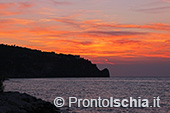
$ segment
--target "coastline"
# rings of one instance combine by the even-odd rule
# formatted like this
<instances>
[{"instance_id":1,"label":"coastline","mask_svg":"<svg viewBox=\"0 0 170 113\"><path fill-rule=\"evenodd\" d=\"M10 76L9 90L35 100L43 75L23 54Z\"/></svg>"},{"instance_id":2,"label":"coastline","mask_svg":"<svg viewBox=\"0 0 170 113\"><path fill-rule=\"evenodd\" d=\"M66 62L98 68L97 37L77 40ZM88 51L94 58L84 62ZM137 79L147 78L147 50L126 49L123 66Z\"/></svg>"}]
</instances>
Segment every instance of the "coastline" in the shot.
<instances>
[{"instance_id":1,"label":"coastline","mask_svg":"<svg viewBox=\"0 0 170 113\"><path fill-rule=\"evenodd\" d=\"M156 78L146 78L142 79L138 78L114 78L110 77L112 78L95 78L93 79L89 78L85 79L83 78L71 79L67 78L61 79L27 79L13 79L4 83L5 87L5 91L18 91L22 93L27 93L36 97L44 100L49 102L53 102L53 100L57 97L62 97L67 100L66 101L65 105L63 107L59 108L62 113L76 112L82 113L101 112L105 113L116 112L127 112L127 110L130 112L155 112L157 113L168 112L169 108L169 97L168 92L170 89L170 79L165 78L159 79L161 78L154 79ZM117 108L90 108L92 107L85 108L81 106L79 109L76 104L74 105L70 108L68 106L68 99L70 96L73 97L77 97L77 99L81 99L85 98L89 99L93 98L95 99L99 97L108 99L106 98L114 97L112 98L122 99L132 97L137 99L139 97L146 99L149 99L149 102L153 103L152 102L153 97L158 96L159 96L161 100L160 103L161 108L121 108L123 107ZM165 93L161 92L165 91ZM138 93L141 92L140 94Z\"/></svg>"}]
</instances>

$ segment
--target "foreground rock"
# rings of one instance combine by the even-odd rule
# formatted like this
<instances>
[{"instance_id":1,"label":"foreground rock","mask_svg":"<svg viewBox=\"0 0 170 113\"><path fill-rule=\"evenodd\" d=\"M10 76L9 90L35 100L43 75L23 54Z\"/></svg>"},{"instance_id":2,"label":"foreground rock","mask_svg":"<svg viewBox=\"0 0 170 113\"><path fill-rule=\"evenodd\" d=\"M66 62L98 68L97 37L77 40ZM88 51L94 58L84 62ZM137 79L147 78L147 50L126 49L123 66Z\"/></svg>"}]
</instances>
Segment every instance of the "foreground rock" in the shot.
<instances>
[{"instance_id":1,"label":"foreground rock","mask_svg":"<svg viewBox=\"0 0 170 113\"><path fill-rule=\"evenodd\" d=\"M23 94L16 92L3 92L5 93L0 93L0 113L59 113L59 109L57 109L54 105L49 102L46 102L40 99L38 99L27 94L23 93Z\"/></svg>"}]
</instances>

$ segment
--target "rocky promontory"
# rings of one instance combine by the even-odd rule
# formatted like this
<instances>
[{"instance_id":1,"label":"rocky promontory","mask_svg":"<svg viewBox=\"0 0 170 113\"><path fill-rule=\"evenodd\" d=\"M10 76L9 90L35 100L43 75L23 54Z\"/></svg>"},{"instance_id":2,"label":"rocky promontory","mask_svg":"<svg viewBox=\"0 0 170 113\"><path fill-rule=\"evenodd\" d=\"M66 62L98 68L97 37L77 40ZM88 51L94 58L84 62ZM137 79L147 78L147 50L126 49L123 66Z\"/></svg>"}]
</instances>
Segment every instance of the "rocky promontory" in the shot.
<instances>
[{"instance_id":1,"label":"rocky promontory","mask_svg":"<svg viewBox=\"0 0 170 113\"><path fill-rule=\"evenodd\" d=\"M0 113L60 113L59 109L54 106L54 105L49 102L44 101L40 99L38 99L25 93L13 92L2 92L4 93L0 93Z\"/></svg>"},{"instance_id":2,"label":"rocky promontory","mask_svg":"<svg viewBox=\"0 0 170 113\"><path fill-rule=\"evenodd\" d=\"M1 74L5 76L5 78L39 78L60 77L109 77L109 71L108 69L100 70L97 68L96 64L92 64L92 62L86 59L82 58L78 55L64 54L57 54L54 52L44 52L40 50L35 50L23 47L15 46L16 45L11 46L2 44L0 44L0 70Z\"/></svg>"}]
</instances>

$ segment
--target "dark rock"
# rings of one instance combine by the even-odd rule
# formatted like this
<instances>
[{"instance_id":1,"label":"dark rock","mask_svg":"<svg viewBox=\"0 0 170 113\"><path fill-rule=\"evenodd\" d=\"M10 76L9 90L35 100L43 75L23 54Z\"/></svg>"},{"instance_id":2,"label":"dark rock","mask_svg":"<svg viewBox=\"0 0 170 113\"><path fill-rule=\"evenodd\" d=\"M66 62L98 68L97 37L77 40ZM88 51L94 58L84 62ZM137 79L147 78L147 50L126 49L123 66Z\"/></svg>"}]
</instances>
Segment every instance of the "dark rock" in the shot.
<instances>
[{"instance_id":1,"label":"dark rock","mask_svg":"<svg viewBox=\"0 0 170 113\"><path fill-rule=\"evenodd\" d=\"M101 71L101 75L104 75L104 77L109 77L110 75L109 70L106 68Z\"/></svg>"},{"instance_id":2,"label":"dark rock","mask_svg":"<svg viewBox=\"0 0 170 113\"><path fill-rule=\"evenodd\" d=\"M59 113L59 109L54 106L54 105L49 102L44 101L40 99L37 99L34 97L24 93L25 94L23 94L16 92L3 92L5 93L0 93L0 113Z\"/></svg>"}]
</instances>

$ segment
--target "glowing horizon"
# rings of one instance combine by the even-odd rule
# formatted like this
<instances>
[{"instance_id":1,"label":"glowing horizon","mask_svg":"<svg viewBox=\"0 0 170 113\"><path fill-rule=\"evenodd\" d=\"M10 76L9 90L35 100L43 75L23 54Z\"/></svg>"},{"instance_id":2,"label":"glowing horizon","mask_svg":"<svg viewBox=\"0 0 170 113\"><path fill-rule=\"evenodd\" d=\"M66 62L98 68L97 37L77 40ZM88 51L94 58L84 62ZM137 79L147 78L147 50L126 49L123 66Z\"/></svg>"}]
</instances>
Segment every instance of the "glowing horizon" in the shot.
<instances>
[{"instance_id":1,"label":"glowing horizon","mask_svg":"<svg viewBox=\"0 0 170 113\"><path fill-rule=\"evenodd\" d=\"M142 0L138 1L134 0L121 0L123 1L115 0L88 0L84 1L76 0L65 0L60 1L54 0L39 0L35 1L31 0L15 0L11 2L10 0L1 0L0 5L0 42L6 44L15 44L21 46L38 49L46 51L54 51L57 53L72 54L81 55L81 56L91 60L95 63L100 64L119 64L151 62L167 62L170 58L170 14L169 16L170 9L170 0Z\"/></svg>"}]
</instances>

